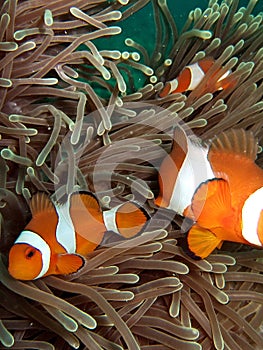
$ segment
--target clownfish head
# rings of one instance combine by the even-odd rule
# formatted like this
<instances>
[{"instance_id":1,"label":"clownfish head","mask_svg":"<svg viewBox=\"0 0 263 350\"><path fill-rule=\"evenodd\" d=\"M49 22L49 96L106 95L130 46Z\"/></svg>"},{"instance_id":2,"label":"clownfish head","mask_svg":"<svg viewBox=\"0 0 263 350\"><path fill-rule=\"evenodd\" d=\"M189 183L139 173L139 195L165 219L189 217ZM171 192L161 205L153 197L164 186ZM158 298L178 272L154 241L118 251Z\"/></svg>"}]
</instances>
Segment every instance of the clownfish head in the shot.
<instances>
[{"instance_id":1,"label":"clownfish head","mask_svg":"<svg viewBox=\"0 0 263 350\"><path fill-rule=\"evenodd\" d=\"M14 244L9 253L9 266L8 268L10 275L16 279L23 280L32 280L36 278L40 273L42 269L42 255L40 251L32 246L28 244L18 243L19 244Z\"/></svg>"},{"instance_id":2,"label":"clownfish head","mask_svg":"<svg viewBox=\"0 0 263 350\"><path fill-rule=\"evenodd\" d=\"M9 253L9 265L8 269L11 276L17 279L22 280L31 280L39 278L44 276L48 272L50 265L51 255L51 251L49 246L43 238L33 231L27 230L22 231L12 247Z\"/></svg>"}]
</instances>

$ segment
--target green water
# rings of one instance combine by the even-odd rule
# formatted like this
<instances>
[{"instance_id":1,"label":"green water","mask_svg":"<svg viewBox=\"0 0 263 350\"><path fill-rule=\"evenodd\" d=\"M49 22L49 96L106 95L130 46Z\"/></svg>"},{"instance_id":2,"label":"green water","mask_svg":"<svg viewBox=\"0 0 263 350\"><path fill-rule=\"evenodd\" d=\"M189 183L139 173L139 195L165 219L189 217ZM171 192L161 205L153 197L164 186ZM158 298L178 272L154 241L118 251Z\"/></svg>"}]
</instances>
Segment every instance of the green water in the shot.
<instances>
[{"instance_id":1,"label":"green water","mask_svg":"<svg viewBox=\"0 0 263 350\"><path fill-rule=\"evenodd\" d=\"M137 51L125 45L125 39L130 38L142 45L147 51L151 55L154 49L156 41L156 28L155 26L153 8L151 2L149 4L125 20L117 23L116 24L122 28L122 33L116 36L98 39L95 42L99 49L114 49L122 51L130 51L128 52ZM209 0L167 0L168 6L177 26L179 33L187 18L190 11L198 7L203 10L207 8ZM146 80L142 73L134 71L131 72L135 78L135 89L142 87ZM259 0L253 12L254 14L258 14L261 11L263 11L263 0ZM240 0L238 7L247 6L250 0ZM97 91L100 87L95 84L94 88L101 96L101 92ZM128 92L132 92L133 89L128 88ZM124 77L127 82L126 78Z\"/></svg>"},{"instance_id":2,"label":"green water","mask_svg":"<svg viewBox=\"0 0 263 350\"><path fill-rule=\"evenodd\" d=\"M115 48L121 51L127 50L132 52L132 48L127 47L124 42L125 38L129 37L143 45L150 52L154 45L156 32L155 32L154 17L151 2L149 4L124 21L118 23L122 28L122 33L116 37L112 38L100 39L98 45L99 47L108 48ZM171 13L174 18L178 28L180 30L185 22L190 11L198 7L203 10L207 7L209 0L166 0ZM259 0L253 12L256 14L263 10L263 0ZM239 7L248 5L249 0L240 0Z\"/></svg>"}]
</instances>

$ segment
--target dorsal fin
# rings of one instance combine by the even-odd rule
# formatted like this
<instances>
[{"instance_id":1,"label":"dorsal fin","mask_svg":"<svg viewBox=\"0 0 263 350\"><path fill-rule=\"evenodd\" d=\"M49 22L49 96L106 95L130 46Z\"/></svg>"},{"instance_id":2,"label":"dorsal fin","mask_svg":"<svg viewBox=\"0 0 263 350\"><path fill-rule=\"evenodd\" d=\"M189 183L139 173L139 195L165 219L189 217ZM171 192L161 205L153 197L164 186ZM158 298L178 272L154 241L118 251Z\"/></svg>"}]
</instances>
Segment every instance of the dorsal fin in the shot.
<instances>
[{"instance_id":1,"label":"dorsal fin","mask_svg":"<svg viewBox=\"0 0 263 350\"><path fill-rule=\"evenodd\" d=\"M176 165L178 170L180 169L182 165L188 151L188 145L187 136L184 130L183 130L179 127L175 127L173 135L173 139L172 148L170 155L171 155Z\"/></svg>"},{"instance_id":2,"label":"dorsal fin","mask_svg":"<svg viewBox=\"0 0 263 350\"><path fill-rule=\"evenodd\" d=\"M218 136L213 139L210 148L209 153L211 152L215 153L220 152L224 152L233 153L250 159L254 161L256 158L258 147L257 139L256 139L251 131L247 131L243 129L232 129L222 133Z\"/></svg>"},{"instance_id":3,"label":"dorsal fin","mask_svg":"<svg viewBox=\"0 0 263 350\"><path fill-rule=\"evenodd\" d=\"M206 57L197 62L202 69L204 73L207 73L210 68L212 67L215 62L215 59L210 56L208 57Z\"/></svg>"},{"instance_id":4,"label":"dorsal fin","mask_svg":"<svg viewBox=\"0 0 263 350\"><path fill-rule=\"evenodd\" d=\"M54 206L49 197L46 193L42 192L37 192L32 198L30 202L30 208L32 215L33 216L34 216L41 213L49 211L53 211L55 210Z\"/></svg>"},{"instance_id":5,"label":"dorsal fin","mask_svg":"<svg viewBox=\"0 0 263 350\"><path fill-rule=\"evenodd\" d=\"M89 209L93 209L99 211L100 211L100 208L99 203L97 199L92 193L82 191L84 192L77 192L72 194L71 197L70 202L71 200L71 208L74 209L79 209L83 208L83 204L89 211Z\"/></svg>"}]
</instances>

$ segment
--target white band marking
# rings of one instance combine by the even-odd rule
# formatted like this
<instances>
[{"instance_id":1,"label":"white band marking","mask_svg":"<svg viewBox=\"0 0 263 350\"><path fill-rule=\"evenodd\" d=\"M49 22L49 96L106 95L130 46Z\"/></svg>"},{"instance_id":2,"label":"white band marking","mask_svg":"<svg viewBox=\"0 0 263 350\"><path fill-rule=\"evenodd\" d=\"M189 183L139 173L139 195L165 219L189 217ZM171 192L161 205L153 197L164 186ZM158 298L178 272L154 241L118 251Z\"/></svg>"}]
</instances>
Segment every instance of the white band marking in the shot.
<instances>
[{"instance_id":1,"label":"white band marking","mask_svg":"<svg viewBox=\"0 0 263 350\"><path fill-rule=\"evenodd\" d=\"M103 217L105 226L107 230L108 231L112 231L118 234L120 234L120 233L117 227L116 222L116 214L118 210L123 204L121 204L109 210L103 211Z\"/></svg>"},{"instance_id":2,"label":"white band marking","mask_svg":"<svg viewBox=\"0 0 263 350\"><path fill-rule=\"evenodd\" d=\"M170 83L170 87L169 94L173 92L173 91L177 89L178 85L178 81L176 78L172 80L168 83Z\"/></svg>"},{"instance_id":3,"label":"white band marking","mask_svg":"<svg viewBox=\"0 0 263 350\"><path fill-rule=\"evenodd\" d=\"M192 142L188 137L187 140L187 153L182 165L179 171L173 191L170 200L169 207L167 208L177 212L182 215L185 209L191 204L192 198L196 189L201 183L206 181L215 177L209 162L207 158L208 149L201 146Z\"/></svg>"},{"instance_id":4,"label":"white band marking","mask_svg":"<svg viewBox=\"0 0 263 350\"><path fill-rule=\"evenodd\" d=\"M190 83L188 87L188 90L194 90L199 84L204 77L205 75L204 71L202 69L197 62L188 66L185 67L190 70L191 74L191 79Z\"/></svg>"},{"instance_id":5,"label":"white band marking","mask_svg":"<svg viewBox=\"0 0 263 350\"><path fill-rule=\"evenodd\" d=\"M68 199L66 203L62 205L57 205L56 203L55 207L58 217L58 222L56 232L56 236L58 243L62 245L67 252L68 253L75 253L76 251L76 236L74 226L71 218L69 209L70 207L70 200Z\"/></svg>"},{"instance_id":6,"label":"white band marking","mask_svg":"<svg viewBox=\"0 0 263 350\"><path fill-rule=\"evenodd\" d=\"M39 250L42 255L42 268L38 276L33 279L41 278L48 270L50 265L50 263L51 251L49 246L43 238L37 234L33 232L28 230L23 230L15 242L16 245L16 243L20 243L27 244L38 250Z\"/></svg>"},{"instance_id":7,"label":"white band marking","mask_svg":"<svg viewBox=\"0 0 263 350\"><path fill-rule=\"evenodd\" d=\"M245 239L252 244L258 245L259 246L263 246L259 239L258 234L258 223L260 216L260 214L263 209L263 186L250 195L245 202L242 209L242 234Z\"/></svg>"}]
</instances>

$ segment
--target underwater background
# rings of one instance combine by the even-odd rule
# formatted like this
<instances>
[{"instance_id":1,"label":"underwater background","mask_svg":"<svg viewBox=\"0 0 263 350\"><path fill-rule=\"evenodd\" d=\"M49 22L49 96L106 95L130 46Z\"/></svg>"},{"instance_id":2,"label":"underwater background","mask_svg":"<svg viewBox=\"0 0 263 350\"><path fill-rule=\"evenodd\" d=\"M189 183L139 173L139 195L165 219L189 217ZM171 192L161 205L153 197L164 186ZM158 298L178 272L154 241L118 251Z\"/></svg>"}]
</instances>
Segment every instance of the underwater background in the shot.
<instances>
[{"instance_id":1,"label":"underwater background","mask_svg":"<svg viewBox=\"0 0 263 350\"><path fill-rule=\"evenodd\" d=\"M109 37L105 39L101 38L94 41L99 48L108 48L113 47L122 51L129 50L129 49L125 43L125 38L131 38L143 46L144 46L148 53L151 54L154 48L156 37L156 30L154 22L154 17L152 4L150 2L138 12L137 12L130 16L119 24L123 31L117 36ZM209 2L209 0L167 0L167 4L178 28L179 33L183 27L190 11L199 8L202 10L206 9ZM137 70L132 73L137 77L136 87L139 88L143 86L145 82L145 80ZM252 11L256 14L263 11L263 0L259 0ZM247 0L239 0L239 6L246 6L248 2Z\"/></svg>"}]
</instances>

